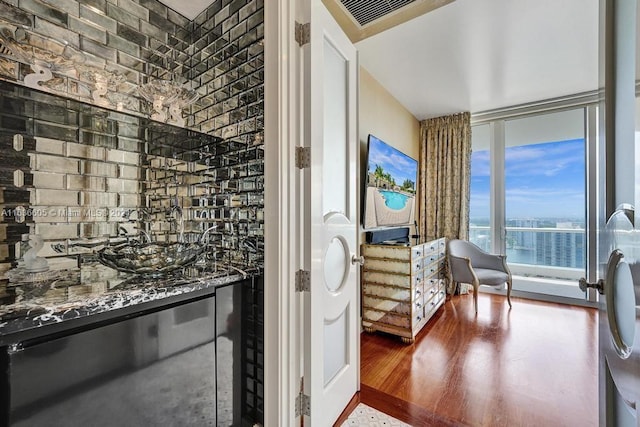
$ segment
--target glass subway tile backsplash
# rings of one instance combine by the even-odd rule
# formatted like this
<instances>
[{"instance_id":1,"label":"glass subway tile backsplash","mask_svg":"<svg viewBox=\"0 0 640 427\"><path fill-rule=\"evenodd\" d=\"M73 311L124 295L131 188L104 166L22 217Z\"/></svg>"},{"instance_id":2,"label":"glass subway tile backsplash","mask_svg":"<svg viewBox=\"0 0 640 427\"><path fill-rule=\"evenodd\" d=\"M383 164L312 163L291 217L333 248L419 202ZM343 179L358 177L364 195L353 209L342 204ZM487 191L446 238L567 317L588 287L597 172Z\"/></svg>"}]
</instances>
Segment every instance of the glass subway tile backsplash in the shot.
<instances>
[{"instance_id":1,"label":"glass subway tile backsplash","mask_svg":"<svg viewBox=\"0 0 640 427\"><path fill-rule=\"evenodd\" d=\"M0 132L3 152L9 153L0 160L0 167L8 185L2 188L0 203L4 213L25 210L24 218L18 222L12 215L2 215L8 230L17 230L3 242L16 248L0 260L6 270L17 263L27 232L41 234L48 246L57 248L49 257L68 257L88 253L81 249L92 242L86 239L118 239L146 233L155 241L174 241L179 239L174 209L179 208L184 222L184 239L194 242L207 228L214 227L209 234L213 256L218 260L242 269L262 267L262 254L259 250L263 236L263 145L229 140L69 100L63 100L65 114L29 116L28 112L41 111L51 104L61 104L58 97L5 82L0 82ZM100 140L82 138L85 131L102 136ZM13 125L18 117L24 126L17 128ZM19 186L15 181L16 172L21 176ZM63 135L52 129L65 129ZM126 137L119 135L121 126Z\"/></svg>"}]
</instances>

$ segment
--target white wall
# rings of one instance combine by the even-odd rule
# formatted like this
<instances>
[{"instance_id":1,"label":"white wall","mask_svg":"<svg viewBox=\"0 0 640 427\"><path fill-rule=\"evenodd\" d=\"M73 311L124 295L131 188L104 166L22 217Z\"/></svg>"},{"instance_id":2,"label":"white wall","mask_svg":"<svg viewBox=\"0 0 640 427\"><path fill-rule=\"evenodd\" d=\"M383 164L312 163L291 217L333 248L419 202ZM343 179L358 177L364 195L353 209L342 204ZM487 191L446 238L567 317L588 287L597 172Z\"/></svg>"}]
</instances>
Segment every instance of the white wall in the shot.
<instances>
[{"instance_id":1,"label":"white wall","mask_svg":"<svg viewBox=\"0 0 640 427\"><path fill-rule=\"evenodd\" d=\"M372 134L415 159L419 159L419 148L420 124L418 120L385 89L380 83L376 81L368 71L361 67L360 72L359 117L360 163L360 171L358 183L358 187L361 193L364 183L366 169L367 139L368 135ZM360 243L364 243L364 232L360 237ZM362 202L360 197L359 209L362 210Z\"/></svg>"}]
</instances>

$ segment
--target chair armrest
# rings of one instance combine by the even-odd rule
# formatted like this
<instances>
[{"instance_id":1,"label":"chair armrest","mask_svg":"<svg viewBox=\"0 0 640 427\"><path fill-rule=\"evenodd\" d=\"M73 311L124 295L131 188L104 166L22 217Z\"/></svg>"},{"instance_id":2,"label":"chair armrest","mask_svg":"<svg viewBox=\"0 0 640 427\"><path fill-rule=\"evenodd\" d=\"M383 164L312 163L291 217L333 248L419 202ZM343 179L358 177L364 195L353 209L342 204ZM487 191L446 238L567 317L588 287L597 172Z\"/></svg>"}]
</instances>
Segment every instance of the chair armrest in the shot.
<instances>
[{"instance_id":1,"label":"chair armrest","mask_svg":"<svg viewBox=\"0 0 640 427\"><path fill-rule=\"evenodd\" d=\"M497 255L491 254L484 252L480 252L474 255L473 264L474 267L502 271L509 274L509 270L506 263L506 255Z\"/></svg>"},{"instance_id":2,"label":"chair armrest","mask_svg":"<svg viewBox=\"0 0 640 427\"><path fill-rule=\"evenodd\" d=\"M451 275L451 279L455 282L466 283L471 284L478 280L472 268L470 259L467 257L459 257L452 255L448 255L449 271Z\"/></svg>"}]
</instances>

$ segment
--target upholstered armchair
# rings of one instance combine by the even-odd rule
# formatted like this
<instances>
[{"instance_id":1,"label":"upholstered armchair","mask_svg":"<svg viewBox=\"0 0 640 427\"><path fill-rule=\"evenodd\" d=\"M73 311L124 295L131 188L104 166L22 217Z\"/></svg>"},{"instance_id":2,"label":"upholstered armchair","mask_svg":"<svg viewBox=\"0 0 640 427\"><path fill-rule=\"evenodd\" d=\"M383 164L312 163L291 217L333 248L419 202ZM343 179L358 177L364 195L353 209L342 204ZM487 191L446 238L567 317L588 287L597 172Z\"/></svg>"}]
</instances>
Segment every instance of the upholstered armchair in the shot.
<instances>
[{"instance_id":1,"label":"upholstered armchair","mask_svg":"<svg viewBox=\"0 0 640 427\"><path fill-rule=\"evenodd\" d=\"M477 314L478 308L478 289L480 285L497 286L507 283L507 298L510 308L511 304L510 296L512 288L512 277L509 269L506 263L506 256L502 255L493 255L484 251L472 243L467 241L454 239L448 241L447 248L447 256L449 267L450 278L455 286L460 283L467 283L473 285L473 294L475 311Z\"/></svg>"}]
</instances>

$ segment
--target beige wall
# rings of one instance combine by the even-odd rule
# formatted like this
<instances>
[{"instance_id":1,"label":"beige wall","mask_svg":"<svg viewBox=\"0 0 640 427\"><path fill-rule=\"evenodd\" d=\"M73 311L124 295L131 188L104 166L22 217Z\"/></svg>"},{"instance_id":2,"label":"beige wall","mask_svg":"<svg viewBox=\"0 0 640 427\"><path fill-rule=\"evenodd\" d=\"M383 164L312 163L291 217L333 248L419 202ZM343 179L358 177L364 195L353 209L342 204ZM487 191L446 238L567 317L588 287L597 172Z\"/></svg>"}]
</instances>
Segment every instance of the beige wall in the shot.
<instances>
[{"instance_id":1,"label":"beige wall","mask_svg":"<svg viewBox=\"0 0 640 427\"><path fill-rule=\"evenodd\" d=\"M419 159L419 144L420 124L418 120L401 104L365 69L360 67L359 119L360 157L360 172L358 189L362 190L366 171L367 137L372 134L415 159ZM365 243L364 232L361 236L361 243ZM360 210L362 202L360 199Z\"/></svg>"}]
</instances>

